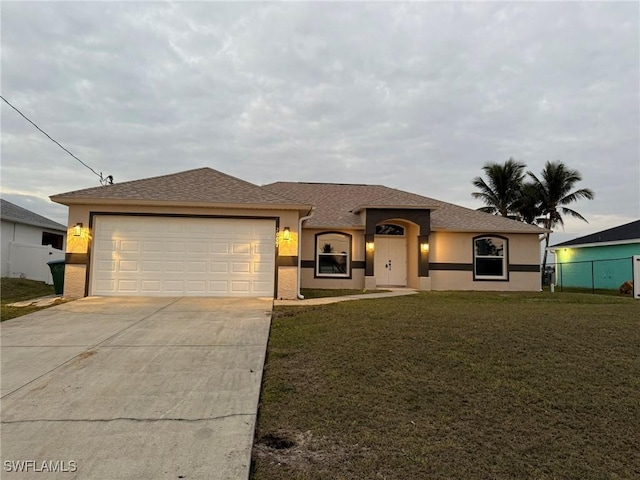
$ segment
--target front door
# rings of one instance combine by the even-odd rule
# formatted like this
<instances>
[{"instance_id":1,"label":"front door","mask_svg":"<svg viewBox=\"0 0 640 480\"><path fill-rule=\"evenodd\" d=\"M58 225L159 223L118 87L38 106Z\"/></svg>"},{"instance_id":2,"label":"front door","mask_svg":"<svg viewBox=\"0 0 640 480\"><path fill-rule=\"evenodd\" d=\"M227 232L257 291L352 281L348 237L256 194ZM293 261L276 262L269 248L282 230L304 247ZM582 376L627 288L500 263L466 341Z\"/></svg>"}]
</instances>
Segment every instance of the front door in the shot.
<instances>
[{"instance_id":1,"label":"front door","mask_svg":"<svg viewBox=\"0 0 640 480\"><path fill-rule=\"evenodd\" d=\"M382 236L375 236L374 271L377 285L388 286L407 286L407 263L406 258L407 244L406 237Z\"/></svg>"}]
</instances>

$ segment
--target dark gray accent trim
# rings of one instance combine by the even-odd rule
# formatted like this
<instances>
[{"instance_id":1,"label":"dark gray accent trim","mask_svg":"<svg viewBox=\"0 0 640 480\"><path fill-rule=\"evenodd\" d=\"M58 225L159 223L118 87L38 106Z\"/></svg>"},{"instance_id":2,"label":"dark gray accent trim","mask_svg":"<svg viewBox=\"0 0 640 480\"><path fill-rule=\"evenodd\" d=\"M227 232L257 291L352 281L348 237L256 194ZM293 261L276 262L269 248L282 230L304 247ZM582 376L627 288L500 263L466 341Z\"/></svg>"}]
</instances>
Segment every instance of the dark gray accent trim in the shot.
<instances>
[{"instance_id":1,"label":"dark gray accent trim","mask_svg":"<svg viewBox=\"0 0 640 480\"><path fill-rule=\"evenodd\" d=\"M74 265L89 265L89 253L65 253L65 264Z\"/></svg>"},{"instance_id":2,"label":"dark gray accent trim","mask_svg":"<svg viewBox=\"0 0 640 480\"><path fill-rule=\"evenodd\" d=\"M402 219L407 220L419 225L421 235L430 235L430 209L386 209L366 208L366 219L365 234L375 234L375 229L377 224L390 220L397 219Z\"/></svg>"},{"instance_id":3,"label":"dark gray accent trim","mask_svg":"<svg viewBox=\"0 0 640 480\"><path fill-rule=\"evenodd\" d=\"M374 271L375 249L375 244L374 240L376 235L369 233L364 234L365 246L365 276L374 276ZM374 243L374 250L371 251L367 249L366 244L368 243Z\"/></svg>"},{"instance_id":4,"label":"dark gray accent trim","mask_svg":"<svg viewBox=\"0 0 640 480\"><path fill-rule=\"evenodd\" d=\"M301 268L310 268L315 269L315 261L313 260L302 260L301 263Z\"/></svg>"},{"instance_id":5,"label":"dark gray accent trim","mask_svg":"<svg viewBox=\"0 0 640 480\"><path fill-rule=\"evenodd\" d=\"M425 243L429 244L429 235L418 235L418 277L429 277L429 249L425 253L421 248L421 244Z\"/></svg>"},{"instance_id":6,"label":"dark gray accent trim","mask_svg":"<svg viewBox=\"0 0 640 480\"><path fill-rule=\"evenodd\" d=\"M430 270L441 271L466 271L473 272L473 264L459 263L430 263L429 266Z\"/></svg>"},{"instance_id":7,"label":"dark gray accent trim","mask_svg":"<svg viewBox=\"0 0 640 480\"><path fill-rule=\"evenodd\" d=\"M277 267L284 266L288 267L295 266L297 267L298 263L298 256L279 256L276 260L276 265Z\"/></svg>"},{"instance_id":8,"label":"dark gray accent trim","mask_svg":"<svg viewBox=\"0 0 640 480\"><path fill-rule=\"evenodd\" d=\"M512 272L531 272L540 273L540 265L520 264L511 264L508 269Z\"/></svg>"},{"instance_id":9,"label":"dark gray accent trim","mask_svg":"<svg viewBox=\"0 0 640 480\"><path fill-rule=\"evenodd\" d=\"M364 261L353 261L351 265L351 268L354 269L365 269L366 267L366 262Z\"/></svg>"},{"instance_id":10,"label":"dark gray accent trim","mask_svg":"<svg viewBox=\"0 0 640 480\"><path fill-rule=\"evenodd\" d=\"M219 215L211 214L182 214L160 213L128 212L108 212L92 211L90 214L90 224L91 226L93 216L131 216L154 217L158 217L177 218L181 217L186 218L209 218L213 219L217 218L224 219L245 219L268 220L274 220L279 229L279 217L268 216Z\"/></svg>"}]
</instances>

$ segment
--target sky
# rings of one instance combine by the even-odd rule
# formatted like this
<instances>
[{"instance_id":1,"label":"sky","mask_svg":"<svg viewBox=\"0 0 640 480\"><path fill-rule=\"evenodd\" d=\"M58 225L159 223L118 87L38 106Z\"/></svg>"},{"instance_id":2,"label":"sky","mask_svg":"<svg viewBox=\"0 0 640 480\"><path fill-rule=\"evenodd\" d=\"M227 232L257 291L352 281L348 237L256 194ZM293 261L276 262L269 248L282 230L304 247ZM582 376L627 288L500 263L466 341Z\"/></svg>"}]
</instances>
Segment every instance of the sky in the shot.
<instances>
[{"instance_id":1,"label":"sky","mask_svg":"<svg viewBox=\"0 0 640 480\"><path fill-rule=\"evenodd\" d=\"M472 208L483 206L471 197L473 178L482 174L482 165L514 158L539 175L546 161L560 161L583 174L580 185L595 191L595 201L582 200L574 206L590 223L571 220L550 239L552 244L640 219L640 3L632 2L243 3L201 2L1 2L1 91L3 96L96 172L113 176L116 183L207 166L260 185L276 181L298 181L381 184ZM68 208L51 202L49 195L100 185L98 177L58 147L2 101L1 197L64 224Z\"/></svg>"}]
</instances>

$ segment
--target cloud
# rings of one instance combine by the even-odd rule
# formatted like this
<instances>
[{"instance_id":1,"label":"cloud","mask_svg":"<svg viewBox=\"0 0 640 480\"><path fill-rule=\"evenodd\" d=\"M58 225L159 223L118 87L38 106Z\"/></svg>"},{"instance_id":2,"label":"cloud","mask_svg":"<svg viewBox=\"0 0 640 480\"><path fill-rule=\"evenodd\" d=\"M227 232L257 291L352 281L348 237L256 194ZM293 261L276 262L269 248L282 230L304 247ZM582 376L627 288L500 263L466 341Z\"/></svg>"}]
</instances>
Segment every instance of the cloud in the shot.
<instances>
[{"instance_id":1,"label":"cloud","mask_svg":"<svg viewBox=\"0 0 640 480\"><path fill-rule=\"evenodd\" d=\"M2 28L2 93L32 119L100 173L113 174L117 183L206 165L259 184L280 180L380 183L475 208L481 205L471 198L471 179L481 173L482 164L516 157L538 173L547 160L561 160L582 172L585 185L596 191L596 200L576 206L596 232L610 218L640 218L640 42L637 3L484 3L145 3L95 2L3 3ZM2 109L2 192L22 192L46 202L48 195L96 185L98 179L4 105Z\"/></svg>"}]
</instances>

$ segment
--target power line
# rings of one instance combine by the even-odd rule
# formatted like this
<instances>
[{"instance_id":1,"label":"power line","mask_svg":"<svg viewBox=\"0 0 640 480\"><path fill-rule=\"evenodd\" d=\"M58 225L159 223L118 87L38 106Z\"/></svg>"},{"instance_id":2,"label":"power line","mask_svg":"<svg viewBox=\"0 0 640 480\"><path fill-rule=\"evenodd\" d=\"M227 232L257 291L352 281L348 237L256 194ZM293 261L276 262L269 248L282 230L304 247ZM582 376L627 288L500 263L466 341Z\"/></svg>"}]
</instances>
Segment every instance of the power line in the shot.
<instances>
[{"instance_id":1,"label":"power line","mask_svg":"<svg viewBox=\"0 0 640 480\"><path fill-rule=\"evenodd\" d=\"M7 99L0 95L0 98L8 105L12 108L26 120L34 126L38 130L72 157L92 172L97 176L98 176L102 185L113 184L113 178L110 174L106 177L103 177L102 172L98 173L92 168L81 160L66 148L48 134L19 110L19 109L10 103Z\"/></svg>"}]
</instances>

